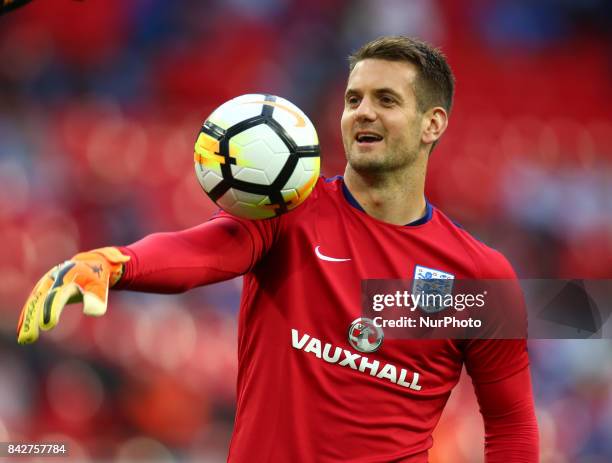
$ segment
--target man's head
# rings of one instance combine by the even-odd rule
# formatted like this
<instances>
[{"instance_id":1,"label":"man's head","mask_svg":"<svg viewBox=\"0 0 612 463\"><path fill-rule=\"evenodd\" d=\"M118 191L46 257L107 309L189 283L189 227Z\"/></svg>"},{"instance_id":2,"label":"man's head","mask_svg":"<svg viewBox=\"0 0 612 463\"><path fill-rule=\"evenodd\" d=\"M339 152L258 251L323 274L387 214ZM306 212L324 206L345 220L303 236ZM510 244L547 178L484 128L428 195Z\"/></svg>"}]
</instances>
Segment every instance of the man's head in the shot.
<instances>
[{"instance_id":1,"label":"man's head","mask_svg":"<svg viewBox=\"0 0 612 463\"><path fill-rule=\"evenodd\" d=\"M413 85L420 111L425 112L435 106L442 106L450 115L454 90L454 77L445 57L440 50L434 48L425 42L404 36L392 36L379 38L367 43L354 53L349 56L349 70L352 72L358 62L368 59L377 59L411 63L417 67L417 76Z\"/></svg>"},{"instance_id":2,"label":"man's head","mask_svg":"<svg viewBox=\"0 0 612 463\"><path fill-rule=\"evenodd\" d=\"M348 160L353 168L373 173L396 169L412 163L421 152L429 153L446 128L448 116L451 108L454 86L454 77L442 53L423 42L406 37L382 37L366 44L349 57L350 69L341 124L344 145Z\"/></svg>"}]
</instances>

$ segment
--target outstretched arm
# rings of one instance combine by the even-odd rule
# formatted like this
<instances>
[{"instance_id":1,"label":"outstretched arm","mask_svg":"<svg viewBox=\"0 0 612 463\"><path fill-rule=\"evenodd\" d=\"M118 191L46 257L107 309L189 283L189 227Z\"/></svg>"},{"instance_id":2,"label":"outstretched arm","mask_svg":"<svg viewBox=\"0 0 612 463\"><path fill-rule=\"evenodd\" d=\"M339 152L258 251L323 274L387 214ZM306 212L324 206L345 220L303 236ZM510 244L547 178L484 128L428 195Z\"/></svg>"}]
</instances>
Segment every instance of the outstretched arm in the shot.
<instances>
[{"instance_id":1,"label":"outstretched arm","mask_svg":"<svg viewBox=\"0 0 612 463\"><path fill-rule=\"evenodd\" d=\"M19 343L33 343L39 338L39 329L49 330L55 327L65 306L70 303L83 302L83 310L87 315L101 316L106 312L109 287L160 293L179 293L194 287L229 279L247 272L254 266L272 243L276 223L272 221L248 222L221 214L216 218L196 227L179 232L153 234L131 245L119 248L109 247L78 254L47 272L38 282L23 306L17 329Z\"/></svg>"},{"instance_id":2,"label":"outstretched arm","mask_svg":"<svg viewBox=\"0 0 612 463\"><path fill-rule=\"evenodd\" d=\"M115 288L160 293L175 293L182 292L194 287L225 280L244 274L252 267L263 251L263 241L257 238L245 223L230 217L220 217L190 229L178 232L152 234L137 242L128 246L119 248L122 253L131 257L124 265L124 273Z\"/></svg>"}]
</instances>

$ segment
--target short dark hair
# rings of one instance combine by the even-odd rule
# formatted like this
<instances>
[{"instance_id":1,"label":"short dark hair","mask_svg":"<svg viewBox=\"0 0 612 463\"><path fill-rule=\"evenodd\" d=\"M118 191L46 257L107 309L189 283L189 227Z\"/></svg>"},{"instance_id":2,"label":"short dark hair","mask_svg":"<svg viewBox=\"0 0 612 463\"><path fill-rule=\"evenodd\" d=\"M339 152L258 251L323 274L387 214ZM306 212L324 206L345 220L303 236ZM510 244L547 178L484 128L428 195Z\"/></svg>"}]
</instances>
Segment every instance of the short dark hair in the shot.
<instances>
[{"instance_id":1,"label":"short dark hair","mask_svg":"<svg viewBox=\"0 0 612 463\"><path fill-rule=\"evenodd\" d=\"M383 36L365 44L358 50L349 56L349 70L352 71L358 62L367 59L379 59L393 61L407 61L417 66L418 74L414 88L417 100L418 109L423 112L435 106L441 106L450 114L453 99L455 78L442 52L423 41L405 36Z\"/></svg>"}]
</instances>

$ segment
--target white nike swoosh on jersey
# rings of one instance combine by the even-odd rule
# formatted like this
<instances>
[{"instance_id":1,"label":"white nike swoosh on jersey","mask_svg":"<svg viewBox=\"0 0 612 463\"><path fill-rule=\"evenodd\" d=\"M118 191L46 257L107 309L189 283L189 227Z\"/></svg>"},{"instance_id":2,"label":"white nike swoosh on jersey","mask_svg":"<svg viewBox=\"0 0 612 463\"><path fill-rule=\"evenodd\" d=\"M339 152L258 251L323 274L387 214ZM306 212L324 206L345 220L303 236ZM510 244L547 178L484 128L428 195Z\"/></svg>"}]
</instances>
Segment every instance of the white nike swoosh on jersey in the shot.
<instances>
[{"instance_id":1,"label":"white nike swoosh on jersey","mask_svg":"<svg viewBox=\"0 0 612 463\"><path fill-rule=\"evenodd\" d=\"M320 246L316 246L315 251L315 255L322 260L332 262L342 262L349 261L352 259L348 258L336 258L327 256L323 254L319 251Z\"/></svg>"}]
</instances>

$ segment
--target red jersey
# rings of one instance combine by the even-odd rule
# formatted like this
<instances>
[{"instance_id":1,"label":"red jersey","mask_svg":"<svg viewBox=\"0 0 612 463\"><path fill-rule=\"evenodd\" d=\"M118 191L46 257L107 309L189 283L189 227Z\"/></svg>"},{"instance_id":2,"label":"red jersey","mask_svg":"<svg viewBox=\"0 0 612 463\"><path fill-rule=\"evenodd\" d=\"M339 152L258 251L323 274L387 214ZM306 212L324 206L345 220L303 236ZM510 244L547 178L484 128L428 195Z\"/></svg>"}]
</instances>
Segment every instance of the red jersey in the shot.
<instances>
[{"instance_id":1,"label":"red jersey","mask_svg":"<svg viewBox=\"0 0 612 463\"><path fill-rule=\"evenodd\" d=\"M526 344L524 340L421 340L387 339L373 352L360 351L348 340L352 323L361 316L361 282L365 279L412 279L417 268L428 268L459 278L482 279L515 278L513 270L503 255L479 242L429 204L424 218L403 227L379 221L365 213L353 198L340 177L329 180L320 179L308 200L296 210L274 219L248 221L220 213L205 224L182 233L154 235L121 250L134 258L127 264L120 286L125 288L161 292L182 291L190 287L245 274L239 319L238 398L234 432L228 462L358 462L363 463L426 462L434 429L464 364L473 380L483 414L490 461L537 461L537 434L530 389ZM508 424L519 434L519 449L509 447Z\"/></svg>"}]
</instances>

